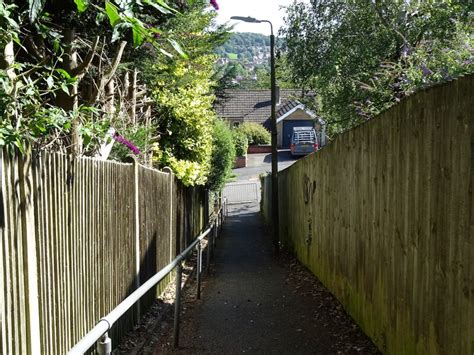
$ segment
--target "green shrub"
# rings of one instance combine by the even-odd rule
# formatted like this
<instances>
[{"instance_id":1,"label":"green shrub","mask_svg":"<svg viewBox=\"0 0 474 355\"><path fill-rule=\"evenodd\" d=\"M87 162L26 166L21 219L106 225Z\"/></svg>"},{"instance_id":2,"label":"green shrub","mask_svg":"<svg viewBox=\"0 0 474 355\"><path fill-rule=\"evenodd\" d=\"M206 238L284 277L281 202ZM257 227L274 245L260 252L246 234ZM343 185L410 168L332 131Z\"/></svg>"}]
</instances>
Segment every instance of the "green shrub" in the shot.
<instances>
[{"instance_id":1,"label":"green shrub","mask_svg":"<svg viewBox=\"0 0 474 355\"><path fill-rule=\"evenodd\" d=\"M271 136L270 132L265 129L262 125L255 122L245 122L236 129L241 132L247 136L248 142L251 145L266 144L270 144L271 140Z\"/></svg>"},{"instance_id":2,"label":"green shrub","mask_svg":"<svg viewBox=\"0 0 474 355\"><path fill-rule=\"evenodd\" d=\"M237 157L246 155L247 154L248 144L248 140L246 135L240 131L236 129L235 128L232 132L233 139L236 155Z\"/></svg>"},{"instance_id":3,"label":"green shrub","mask_svg":"<svg viewBox=\"0 0 474 355\"><path fill-rule=\"evenodd\" d=\"M235 158L235 150L232 132L228 125L221 120L216 120L214 125L213 134L213 143L211 163L210 171L208 176L207 187L212 191L220 191L229 177L232 169Z\"/></svg>"}]
</instances>

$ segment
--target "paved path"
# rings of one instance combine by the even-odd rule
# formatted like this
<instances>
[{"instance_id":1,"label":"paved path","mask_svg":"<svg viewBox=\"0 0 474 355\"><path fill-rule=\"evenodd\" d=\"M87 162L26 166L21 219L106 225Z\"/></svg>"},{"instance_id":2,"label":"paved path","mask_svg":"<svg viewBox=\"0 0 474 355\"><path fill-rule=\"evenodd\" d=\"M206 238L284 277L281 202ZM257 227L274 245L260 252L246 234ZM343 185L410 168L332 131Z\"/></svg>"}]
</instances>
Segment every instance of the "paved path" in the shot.
<instances>
[{"instance_id":1,"label":"paved path","mask_svg":"<svg viewBox=\"0 0 474 355\"><path fill-rule=\"evenodd\" d=\"M288 263L273 256L272 245L259 216L258 206L254 205L249 206L241 205L231 209L216 250L212 275L206 278L201 301L192 302L184 313L181 332L179 353L194 354L229 354L249 352L254 353L301 354L309 353L318 354L372 354L378 352L373 345L344 312L342 308L320 284L295 282L290 274ZM157 348L156 353L164 352L162 348ZM304 279L315 279L305 275Z\"/></svg>"}]
</instances>

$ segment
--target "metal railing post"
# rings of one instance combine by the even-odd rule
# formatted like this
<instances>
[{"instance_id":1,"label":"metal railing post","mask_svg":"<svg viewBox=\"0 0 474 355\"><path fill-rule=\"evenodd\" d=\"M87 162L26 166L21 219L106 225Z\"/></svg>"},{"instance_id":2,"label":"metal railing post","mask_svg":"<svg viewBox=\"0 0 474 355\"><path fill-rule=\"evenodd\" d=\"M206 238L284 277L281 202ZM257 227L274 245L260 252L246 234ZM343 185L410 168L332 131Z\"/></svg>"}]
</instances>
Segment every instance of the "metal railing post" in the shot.
<instances>
[{"instance_id":1,"label":"metal railing post","mask_svg":"<svg viewBox=\"0 0 474 355\"><path fill-rule=\"evenodd\" d=\"M208 228L204 231L183 251L171 262L149 279L105 316L101 318L95 326L78 342L69 350L68 355L77 355L85 353L96 344L98 352L109 355L111 351L111 341L108 337L107 333L115 323L149 291L167 276L171 272L177 268L176 283L175 320L174 329L174 336L175 346L177 347L179 343L179 323L181 294L182 272L182 262L197 246L206 236L210 242L208 247L212 248L212 243L211 239L214 226ZM202 246L201 244L200 263L200 272L202 272ZM210 253L208 253L208 266L210 263Z\"/></svg>"},{"instance_id":2,"label":"metal railing post","mask_svg":"<svg viewBox=\"0 0 474 355\"><path fill-rule=\"evenodd\" d=\"M212 242L212 236L216 227L216 225L214 224L211 231L208 235L208 239L206 257L207 258L206 265L206 272L209 276L210 270L211 250Z\"/></svg>"},{"instance_id":3,"label":"metal railing post","mask_svg":"<svg viewBox=\"0 0 474 355\"><path fill-rule=\"evenodd\" d=\"M221 215L220 213L221 220L220 224L221 230L222 231L223 224L224 220L224 215L225 205L225 201L221 210Z\"/></svg>"},{"instance_id":4,"label":"metal railing post","mask_svg":"<svg viewBox=\"0 0 474 355\"><path fill-rule=\"evenodd\" d=\"M220 221L219 211L216 217L216 222L214 232L212 236L213 244L214 247L215 245L219 229Z\"/></svg>"},{"instance_id":5,"label":"metal railing post","mask_svg":"<svg viewBox=\"0 0 474 355\"><path fill-rule=\"evenodd\" d=\"M97 343L97 350L99 354L104 355L110 355L112 351L112 342L110 338L108 336L108 332L107 332L103 334L103 335Z\"/></svg>"},{"instance_id":6,"label":"metal railing post","mask_svg":"<svg viewBox=\"0 0 474 355\"><path fill-rule=\"evenodd\" d=\"M201 297L201 281L202 261L202 248L201 243L200 241L197 245L197 299L200 299Z\"/></svg>"},{"instance_id":7,"label":"metal railing post","mask_svg":"<svg viewBox=\"0 0 474 355\"><path fill-rule=\"evenodd\" d=\"M173 338L174 336L174 348L178 348L179 344L179 333L180 311L180 298L181 294L182 272L182 262L180 261L177 267L176 278L175 300L174 319Z\"/></svg>"}]
</instances>

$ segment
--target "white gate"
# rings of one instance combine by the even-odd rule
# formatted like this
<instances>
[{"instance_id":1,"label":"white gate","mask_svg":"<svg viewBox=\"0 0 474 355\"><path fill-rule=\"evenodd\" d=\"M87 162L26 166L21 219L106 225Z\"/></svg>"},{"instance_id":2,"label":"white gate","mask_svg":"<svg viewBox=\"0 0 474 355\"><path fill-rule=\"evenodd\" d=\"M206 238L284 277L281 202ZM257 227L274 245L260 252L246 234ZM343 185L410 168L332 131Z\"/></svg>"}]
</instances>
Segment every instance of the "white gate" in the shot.
<instances>
[{"instance_id":1,"label":"white gate","mask_svg":"<svg viewBox=\"0 0 474 355\"><path fill-rule=\"evenodd\" d=\"M223 193L223 197L227 198L228 204L253 203L257 203L260 199L260 191L258 182L238 182L227 184L224 188Z\"/></svg>"}]
</instances>

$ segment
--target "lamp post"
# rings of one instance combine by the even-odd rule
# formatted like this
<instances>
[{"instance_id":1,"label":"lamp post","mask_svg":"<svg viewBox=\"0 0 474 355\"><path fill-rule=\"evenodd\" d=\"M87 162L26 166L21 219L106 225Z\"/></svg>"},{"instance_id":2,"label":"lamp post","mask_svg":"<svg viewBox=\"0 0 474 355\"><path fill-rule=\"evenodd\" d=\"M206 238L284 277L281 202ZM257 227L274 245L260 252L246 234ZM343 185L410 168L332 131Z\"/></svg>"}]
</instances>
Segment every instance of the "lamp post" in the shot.
<instances>
[{"instance_id":1,"label":"lamp post","mask_svg":"<svg viewBox=\"0 0 474 355\"><path fill-rule=\"evenodd\" d=\"M279 220L278 187L278 162L277 139L276 105L276 86L275 63L275 39L273 31L273 26L271 22L267 20L260 20L250 17L232 16L231 19L237 20L250 23L266 23L270 24L270 47L271 87L271 144L272 152L271 156L272 172L272 209L273 231L273 242L276 253L279 251Z\"/></svg>"}]
</instances>

